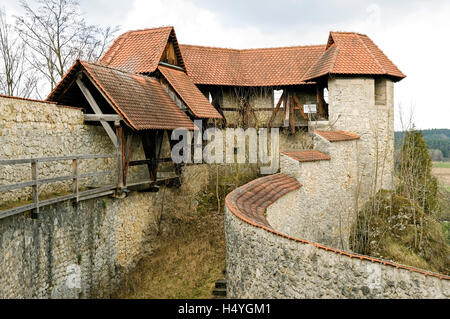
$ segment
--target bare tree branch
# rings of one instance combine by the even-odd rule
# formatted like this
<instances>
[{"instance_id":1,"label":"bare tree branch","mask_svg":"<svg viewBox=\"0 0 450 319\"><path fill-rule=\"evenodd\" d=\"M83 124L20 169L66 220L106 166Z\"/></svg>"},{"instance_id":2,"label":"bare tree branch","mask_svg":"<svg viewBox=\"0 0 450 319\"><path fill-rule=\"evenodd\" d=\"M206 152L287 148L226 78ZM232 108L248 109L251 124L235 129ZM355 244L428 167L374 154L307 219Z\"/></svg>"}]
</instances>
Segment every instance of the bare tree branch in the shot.
<instances>
[{"instance_id":1,"label":"bare tree branch","mask_svg":"<svg viewBox=\"0 0 450 319\"><path fill-rule=\"evenodd\" d=\"M26 48L24 43L18 37L14 37L13 32L13 26L6 21L6 15L4 11L0 9L0 89L0 93L12 96L30 97L36 89L36 77L33 73L29 72L30 65L27 63L26 54Z\"/></svg>"},{"instance_id":2,"label":"bare tree branch","mask_svg":"<svg viewBox=\"0 0 450 319\"><path fill-rule=\"evenodd\" d=\"M32 6L25 0L19 1L25 12L25 15L16 17L16 29L28 49L32 52L27 59L36 71L44 76L52 89L64 75L72 63L77 59L96 61L103 53L112 40L119 27L105 28L95 25L89 25L82 15L78 1L74 0L35 0Z\"/></svg>"}]
</instances>

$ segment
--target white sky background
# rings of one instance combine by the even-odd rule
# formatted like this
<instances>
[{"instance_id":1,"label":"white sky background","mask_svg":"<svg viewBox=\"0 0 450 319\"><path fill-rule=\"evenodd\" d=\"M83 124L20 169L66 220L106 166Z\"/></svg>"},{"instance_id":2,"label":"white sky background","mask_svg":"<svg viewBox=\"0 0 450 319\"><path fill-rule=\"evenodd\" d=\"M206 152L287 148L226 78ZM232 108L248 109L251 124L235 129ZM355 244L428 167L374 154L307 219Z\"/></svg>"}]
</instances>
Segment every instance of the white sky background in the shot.
<instances>
[{"instance_id":1,"label":"white sky background","mask_svg":"<svg viewBox=\"0 0 450 319\"><path fill-rule=\"evenodd\" d=\"M450 70L450 1L363 1L359 0L323 1L319 3L311 1L281 0L274 1L240 0L217 1L209 0L80 0L81 7L90 23L106 26L120 25L120 33L133 29L137 29L168 25L174 25L179 43L236 48L246 48L317 44L326 44L329 31L354 31L367 34L408 77L395 85L396 130L402 129L399 117L400 104L404 119L408 118L412 109L414 122L417 128L450 128L450 103L447 94L449 87L447 78ZM22 11L16 0L2 0L1 6L5 8L8 15L20 14Z\"/></svg>"}]
</instances>

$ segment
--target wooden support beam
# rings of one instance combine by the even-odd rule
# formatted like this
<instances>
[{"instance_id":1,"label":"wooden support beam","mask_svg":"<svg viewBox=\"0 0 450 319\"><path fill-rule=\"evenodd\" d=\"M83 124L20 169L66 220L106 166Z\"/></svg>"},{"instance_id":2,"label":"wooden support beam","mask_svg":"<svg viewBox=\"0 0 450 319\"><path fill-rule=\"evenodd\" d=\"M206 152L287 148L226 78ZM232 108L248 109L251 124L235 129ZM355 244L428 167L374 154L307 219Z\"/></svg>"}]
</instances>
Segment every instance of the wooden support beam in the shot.
<instances>
[{"instance_id":1,"label":"wooden support beam","mask_svg":"<svg viewBox=\"0 0 450 319\"><path fill-rule=\"evenodd\" d=\"M119 115L117 114L84 114L84 121L107 121L111 122L120 121L121 119Z\"/></svg>"},{"instance_id":2,"label":"wooden support beam","mask_svg":"<svg viewBox=\"0 0 450 319\"><path fill-rule=\"evenodd\" d=\"M323 95L323 88L322 88L317 85L316 88L316 100L318 108L318 114L321 116L326 116L325 112L324 103L325 103Z\"/></svg>"},{"instance_id":3,"label":"wooden support beam","mask_svg":"<svg viewBox=\"0 0 450 319\"><path fill-rule=\"evenodd\" d=\"M77 78L76 82L83 94L95 113L99 115L103 115L100 108L93 97L88 89L81 80L81 73L80 73ZM109 124L105 121L101 119L101 123L110 138L112 142L117 149L118 145L118 141L116 135L115 135L113 130Z\"/></svg>"},{"instance_id":4,"label":"wooden support beam","mask_svg":"<svg viewBox=\"0 0 450 319\"><path fill-rule=\"evenodd\" d=\"M248 125L249 119L249 114L252 114L255 120L255 122L257 122L257 118L255 113L253 109L248 101L245 102L244 111L244 119L243 117L244 126L247 127Z\"/></svg>"},{"instance_id":5,"label":"wooden support beam","mask_svg":"<svg viewBox=\"0 0 450 319\"><path fill-rule=\"evenodd\" d=\"M32 181L36 184L32 186L32 199L34 206L35 204L35 209L32 210L32 215L31 215L33 219L37 219L38 218L39 210L39 191L37 182L38 178L38 162L33 161L31 164L31 169Z\"/></svg>"},{"instance_id":6,"label":"wooden support beam","mask_svg":"<svg viewBox=\"0 0 450 319\"><path fill-rule=\"evenodd\" d=\"M304 112L303 107L295 94L294 93L293 98L294 102L296 103L298 108L300 111L302 115L305 120L309 120L308 119L307 115Z\"/></svg>"},{"instance_id":7,"label":"wooden support beam","mask_svg":"<svg viewBox=\"0 0 450 319\"><path fill-rule=\"evenodd\" d=\"M75 176L73 180L73 192L76 197L75 196L77 203L79 200L79 194L78 175L79 175L78 168L78 159L73 159L73 175Z\"/></svg>"},{"instance_id":8,"label":"wooden support beam","mask_svg":"<svg viewBox=\"0 0 450 319\"><path fill-rule=\"evenodd\" d=\"M289 110L289 125L291 129L291 133L295 133L294 114L295 116L294 110L295 106L293 96L296 94L294 93L290 95Z\"/></svg>"},{"instance_id":9,"label":"wooden support beam","mask_svg":"<svg viewBox=\"0 0 450 319\"><path fill-rule=\"evenodd\" d=\"M124 160L124 175L123 179L125 188L127 184L127 178L128 170L130 165L130 161L132 156L133 148L133 134L132 132L128 132L126 139L125 147Z\"/></svg>"},{"instance_id":10,"label":"wooden support beam","mask_svg":"<svg viewBox=\"0 0 450 319\"><path fill-rule=\"evenodd\" d=\"M272 122L276 115L283 101L285 93L285 91L283 91L282 95L280 97L279 101L277 103L275 108L274 109L270 119L268 123L269 128L270 127L272 123Z\"/></svg>"},{"instance_id":11,"label":"wooden support beam","mask_svg":"<svg viewBox=\"0 0 450 319\"><path fill-rule=\"evenodd\" d=\"M122 127L120 126L120 122L115 122L115 124L117 135L117 143L118 141L117 149L117 153L118 173L118 189L121 190L124 188L123 177L123 144Z\"/></svg>"},{"instance_id":12,"label":"wooden support beam","mask_svg":"<svg viewBox=\"0 0 450 319\"><path fill-rule=\"evenodd\" d=\"M147 165L149 170L150 179L156 181L158 164L157 160L159 159L161 148L163 138L164 130L150 130L145 132L141 135L142 137L142 143L146 159L150 161Z\"/></svg>"}]
</instances>

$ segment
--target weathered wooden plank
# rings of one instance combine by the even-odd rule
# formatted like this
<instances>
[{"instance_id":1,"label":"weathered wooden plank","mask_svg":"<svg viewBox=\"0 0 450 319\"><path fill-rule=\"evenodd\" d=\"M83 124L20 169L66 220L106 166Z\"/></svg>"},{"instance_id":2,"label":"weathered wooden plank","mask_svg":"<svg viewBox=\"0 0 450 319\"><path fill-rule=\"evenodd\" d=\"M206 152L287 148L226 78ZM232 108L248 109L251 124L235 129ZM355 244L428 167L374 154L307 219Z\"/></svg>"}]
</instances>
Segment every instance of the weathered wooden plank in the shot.
<instances>
[{"instance_id":1,"label":"weathered wooden plank","mask_svg":"<svg viewBox=\"0 0 450 319\"><path fill-rule=\"evenodd\" d=\"M116 128L117 140L117 152L118 182L118 187L119 189L123 189L124 184L123 183L123 160L124 162L123 155L123 134L122 127L116 123L115 124Z\"/></svg>"},{"instance_id":2,"label":"weathered wooden plank","mask_svg":"<svg viewBox=\"0 0 450 319\"><path fill-rule=\"evenodd\" d=\"M291 129L291 133L295 133L295 129L294 118L295 115L294 110L295 106L294 105L294 100L293 96L296 94L294 92L291 96L289 106L289 124Z\"/></svg>"},{"instance_id":3,"label":"weathered wooden plank","mask_svg":"<svg viewBox=\"0 0 450 319\"><path fill-rule=\"evenodd\" d=\"M84 121L111 121L109 122L119 121L121 120L120 116L117 114L85 114L83 115Z\"/></svg>"},{"instance_id":4,"label":"weathered wooden plank","mask_svg":"<svg viewBox=\"0 0 450 319\"><path fill-rule=\"evenodd\" d=\"M45 184L48 183L57 182L61 181L70 180L76 177L74 176L76 175L68 175L64 176L61 176L49 178L39 179L37 181L37 185Z\"/></svg>"},{"instance_id":5,"label":"weathered wooden plank","mask_svg":"<svg viewBox=\"0 0 450 319\"><path fill-rule=\"evenodd\" d=\"M84 178L92 177L103 176L111 175L116 172L114 170L110 170L108 171L96 172L81 174L79 175L79 179Z\"/></svg>"},{"instance_id":6,"label":"weathered wooden plank","mask_svg":"<svg viewBox=\"0 0 450 319\"><path fill-rule=\"evenodd\" d=\"M318 108L318 114L321 116L326 116L325 112L324 105L323 89L318 86L316 86L316 97Z\"/></svg>"},{"instance_id":7,"label":"weathered wooden plank","mask_svg":"<svg viewBox=\"0 0 450 319\"><path fill-rule=\"evenodd\" d=\"M134 134L130 131L127 136L126 145L125 144L124 164L124 171L123 173L124 177L123 178L125 188L127 184L127 180L128 170L130 165L130 161L133 153L133 138Z\"/></svg>"},{"instance_id":8,"label":"weathered wooden plank","mask_svg":"<svg viewBox=\"0 0 450 319\"><path fill-rule=\"evenodd\" d=\"M33 186L34 185L36 185L36 181L26 181L28 182L23 182L11 184L5 185L0 186L0 192L3 192L16 189Z\"/></svg>"},{"instance_id":9,"label":"weathered wooden plank","mask_svg":"<svg viewBox=\"0 0 450 319\"><path fill-rule=\"evenodd\" d=\"M111 154L102 154L96 155L92 154L94 155L77 155L69 156L47 157L38 158L18 159L0 159L0 165L9 165L24 164L28 164L34 162L60 161L78 159L93 159L108 158L112 158L116 156L117 155Z\"/></svg>"},{"instance_id":10,"label":"weathered wooden plank","mask_svg":"<svg viewBox=\"0 0 450 319\"><path fill-rule=\"evenodd\" d=\"M85 197L85 196L94 194L110 190L114 189L118 186L117 185L111 184L110 185L99 187L89 190L79 192L79 197Z\"/></svg>"},{"instance_id":11,"label":"weathered wooden plank","mask_svg":"<svg viewBox=\"0 0 450 319\"><path fill-rule=\"evenodd\" d=\"M77 203L79 199L79 186L78 182L79 182L78 176L79 174L78 167L79 167L78 163L78 159L74 159L73 162L73 176L74 174L73 183L73 192L75 196Z\"/></svg>"},{"instance_id":12,"label":"weathered wooden plank","mask_svg":"<svg viewBox=\"0 0 450 319\"><path fill-rule=\"evenodd\" d=\"M156 162L161 163L172 162L172 158L159 158L161 159L149 160L140 160L130 161L129 166L136 166L141 165L154 163Z\"/></svg>"},{"instance_id":13,"label":"weathered wooden plank","mask_svg":"<svg viewBox=\"0 0 450 319\"><path fill-rule=\"evenodd\" d=\"M87 200L99 197L101 197L113 194L115 192L111 190L111 191L102 192L93 194L91 195L87 195L79 198L79 201L83 200Z\"/></svg>"},{"instance_id":14,"label":"weathered wooden plank","mask_svg":"<svg viewBox=\"0 0 450 319\"><path fill-rule=\"evenodd\" d=\"M6 210L0 212L0 219L4 218L17 214L34 209L37 206L33 203L31 204L25 205L18 207Z\"/></svg>"},{"instance_id":15,"label":"weathered wooden plank","mask_svg":"<svg viewBox=\"0 0 450 319\"><path fill-rule=\"evenodd\" d=\"M60 202L71 199L76 198L76 194L72 194L74 193L70 194L53 198L41 201L37 206L37 208L41 207L46 206Z\"/></svg>"},{"instance_id":16,"label":"weathered wooden plank","mask_svg":"<svg viewBox=\"0 0 450 319\"><path fill-rule=\"evenodd\" d=\"M88 89L81 80L81 77L78 77L76 81L77 84L80 89L91 107L96 114L103 115L100 108ZM111 140L115 147L119 146L118 145L118 140L113 130L109 124L105 121L102 120L101 123Z\"/></svg>"},{"instance_id":17,"label":"weathered wooden plank","mask_svg":"<svg viewBox=\"0 0 450 319\"><path fill-rule=\"evenodd\" d=\"M301 113L303 118L306 120L308 120L308 118L306 114L305 114L302 106L296 95L294 93L293 99L294 97L294 102L297 104L298 108Z\"/></svg>"},{"instance_id":18,"label":"weathered wooden plank","mask_svg":"<svg viewBox=\"0 0 450 319\"><path fill-rule=\"evenodd\" d=\"M32 218L37 218L38 213L39 215L39 191L37 182L38 178L38 162L32 162L31 165L31 175L32 179L35 183L36 184L32 186L32 200L35 205L36 208L32 210Z\"/></svg>"}]
</instances>

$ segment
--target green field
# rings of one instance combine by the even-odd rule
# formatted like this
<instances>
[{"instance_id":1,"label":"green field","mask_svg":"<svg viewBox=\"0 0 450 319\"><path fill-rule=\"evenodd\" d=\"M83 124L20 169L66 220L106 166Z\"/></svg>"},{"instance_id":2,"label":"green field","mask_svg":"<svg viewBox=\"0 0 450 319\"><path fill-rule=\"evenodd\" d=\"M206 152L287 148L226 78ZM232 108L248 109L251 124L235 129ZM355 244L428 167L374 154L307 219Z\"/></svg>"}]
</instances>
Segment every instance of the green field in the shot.
<instances>
[{"instance_id":1,"label":"green field","mask_svg":"<svg viewBox=\"0 0 450 319\"><path fill-rule=\"evenodd\" d=\"M450 168L450 162L433 162L433 167L440 168Z\"/></svg>"}]
</instances>

